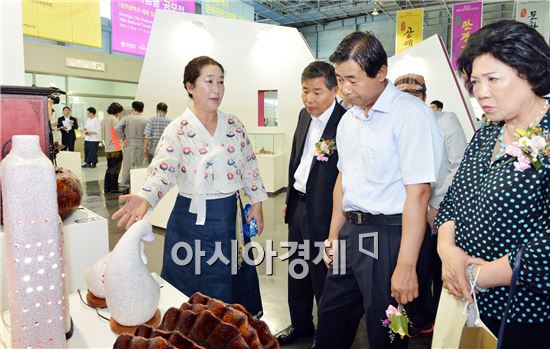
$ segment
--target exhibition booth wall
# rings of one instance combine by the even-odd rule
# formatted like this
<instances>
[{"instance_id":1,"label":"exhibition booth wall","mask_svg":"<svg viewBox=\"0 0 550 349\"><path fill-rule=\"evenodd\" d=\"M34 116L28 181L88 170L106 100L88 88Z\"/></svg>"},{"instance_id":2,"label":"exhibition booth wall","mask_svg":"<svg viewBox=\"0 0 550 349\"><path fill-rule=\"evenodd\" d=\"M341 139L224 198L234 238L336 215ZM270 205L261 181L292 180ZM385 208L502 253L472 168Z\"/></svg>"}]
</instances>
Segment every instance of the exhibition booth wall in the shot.
<instances>
[{"instance_id":1,"label":"exhibition booth wall","mask_svg":"<svg viewBox=\"0 0 550 349\"><path fill-rule=\"evenodd\" d=\"M1 18L0 25L0 52L1 56L0 63L0 84L5 85L13 85L24 86L24 67L23 44L22 21L22 10L19 2L9 1L2 1L0 4L0 14Z\"/></svg>"},{"instance_id":2,"label":"exhibition booth wall","mask_svg":"<svg viewBox=\"0 0 550 349\"><path fill-rule=\"evenodd\" d=\"M168 104L170 118L179 115L192 103L182 83L184 67L192 58L202 55L210 56L220 62L225 68L225 95L220 110L237 116L243 121L249 133L284 133L285 169L287 163L298 115L302 107L300 77L303 69L315 59L300 33L294 28L262 24L238 20L163 11L157 11L146 53L135 98L145 102L145 115L154 115L156 103L162 101ZM278 97L278 126L266 127L258 126L258 91L271 91L276 90Z\"/></svg>"},{"instance_id":3,"label":"exhibition booth wall","mask_svg":"<svg viewBox=\"0 0 550 349\"><path fill-rule=\"evenodd\" d=\"M444 103L444 111L452 112L456 113L464 130L468 142L472 137L478 123L473 111L468 93L465 89L462 80L454 72L451 67L447 52L441 40L437 35L433 35L407 50L388 59L388 79L394 82L396 78L402 75L411 73L422 75L425 79L427 90L426 104L436 99Z\"/></svg>"}]
</instances>

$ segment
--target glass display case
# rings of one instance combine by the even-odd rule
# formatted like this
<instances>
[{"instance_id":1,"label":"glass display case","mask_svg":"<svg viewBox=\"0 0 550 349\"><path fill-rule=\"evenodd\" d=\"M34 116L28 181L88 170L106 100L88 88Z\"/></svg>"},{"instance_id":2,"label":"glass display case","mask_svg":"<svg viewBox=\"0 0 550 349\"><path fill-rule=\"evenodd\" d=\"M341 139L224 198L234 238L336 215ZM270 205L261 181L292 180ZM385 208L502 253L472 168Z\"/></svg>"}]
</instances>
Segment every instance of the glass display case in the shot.
<instances>
[{"instance_id":1,"label":"glass display case","mask_svg":"<svg viewBox=\"0 0 550 349\"><path fill-rule=\"evenodd\" d=\"M284 135L283 133L249 133L248 135L254 149L256 155L262 155L271 156L276 155L282 155L284 151L283 147Z\"/></svg>"}]
</instances>

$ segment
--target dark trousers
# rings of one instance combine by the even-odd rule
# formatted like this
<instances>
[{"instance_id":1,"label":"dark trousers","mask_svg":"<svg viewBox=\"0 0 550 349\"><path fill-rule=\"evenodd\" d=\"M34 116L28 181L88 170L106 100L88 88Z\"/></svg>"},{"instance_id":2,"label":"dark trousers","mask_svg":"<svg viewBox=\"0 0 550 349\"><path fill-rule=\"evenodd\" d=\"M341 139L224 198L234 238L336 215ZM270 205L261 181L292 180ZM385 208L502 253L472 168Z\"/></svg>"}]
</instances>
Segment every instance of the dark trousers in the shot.
<instances>
[{"instance_id":1,"label":"dark trousers","mask_svg":"<svg viewBox=\"0 0 550 349\"><path fill-rule=\"evenodd\" d=\"M63 132L61 133L62 137L62 143L65 147L65 148L61 150L65 151L74 151L75 138L72 135L65 132Z\"/></svg>"},{"instance_id":2,"label":"dark trousers","mask_svg":"<svg viewBox=\"0 0 550 349\"><path fill-rule=\"evenodd\" d=\"M152 161L154 157L154 154L147 153L146 155L147 157L147 165L151 164Z\"/></svg>"},{"instance_id":3,"label":"dark trousers","mask_svg":"<svg viewBox=\"0 0 550 349\"><path fill-rule=\"evenodd\" d=\"M424 271L427 277L424 292L420 292L418 299L419 305L418 311L415 314L411 319L412 323L412 326L418 329L426 329L434 324L438 305L442 287L441 272L441 261L437 253L437 235L430 234L426 237L427 241L426 243L429 253L430 263L427 263Z\"/></svg>"},{"instance_id":4,"label":"dark trousers","mask_svg":"<svg viewBox=\"0 0 550 349\"><path fill-rule=\"evenodd\" d=\"M122 164L122 151L116 151L114 152L107 152L105 153L107 160L107 168L105 176L104 185L104 192L111 192L118 191L118 179Z\"/></svg>"},{"instance_id":5,"label":"dark trousers","mask_svg":"<svg viewBox=\"0 0 550 349\"><path fill-rule=\"evenodd\" d=\"M502 342L502 349L533 348L541 348L545 346L543 343L547 343L550 335L550 322L542 324L512 323L506 324ZM501 321L481 315L481 319L485 325L489 328L494 335L498 336Z\"/></svg>"},{"instance_id":6,"label":"dark trousers","mask_svg":"<svg viewBox=\"0 0 550 349\"><path fill-rule=\"evenodd\" d=\"M98 161L97 156L99 142L93 141L85 141L84 144L84 148L85 158L84 162L90 165L96 165Z\"/></svg>"},{"instance_id":7,"label":"dark trousers","mask_svg":"<svg viewBox=\"0 0 550 349\"><path fill-rule=\"evenodd\" d=\"M395 348L405 348L409 345L407 338L401 340L398 334L391 344L388 333L388 328L382 326L382 321L386 318L385 311L390 304L397 306L396 300L391 297L391 286L390 281L396 265L401 239L401 233L402 227L397 225L358 225L347 222L340 231L339 240L345 242L345 269L333 267L329 269L322 298L318 310L318 317L319 321L316 336L318 349L349 349L353 343L361 317L366 313L366 325L370 349ZM427 280L425 272L426 266L430 261L426 237L421 247L417 267L417 273L420 293L426 289ZM360 247L365 251L375 252L373 237L365 238L360 242L359 234L378 232L378 260L360 251ZM420 303L415 300L404 307L408 314L413 317ZM343 260L340 252L337 259ZM427 229L425 237L431 233Z\"/></svg>"},{"instance_id":8,"label":"dark trousers","mask_svg":"<svg viewBox=\"0 0 550 349\"><path fill-rule=\"evenodd\" d=\"M290 313L292 326L299 331L308 332L312 332L314 328L312 313L313 309L313 298L319 305L323 290L327 272L327 268L322 260L316 264L312 262L319 253L319 248L314 247L314 242L315 238L311 236L308 230L305 199L298 199L295 209L289 222L289 235L288 240L292 243L303 244L306 239L310 253L310 257L306 259L298 254L298 252L292 254L289 259L288 292L288 302ZM303 270L306 265L308 270L302 278L295 278L290 272L292 269L296 276L301 276Z\"/></svg>"}]
</instances>

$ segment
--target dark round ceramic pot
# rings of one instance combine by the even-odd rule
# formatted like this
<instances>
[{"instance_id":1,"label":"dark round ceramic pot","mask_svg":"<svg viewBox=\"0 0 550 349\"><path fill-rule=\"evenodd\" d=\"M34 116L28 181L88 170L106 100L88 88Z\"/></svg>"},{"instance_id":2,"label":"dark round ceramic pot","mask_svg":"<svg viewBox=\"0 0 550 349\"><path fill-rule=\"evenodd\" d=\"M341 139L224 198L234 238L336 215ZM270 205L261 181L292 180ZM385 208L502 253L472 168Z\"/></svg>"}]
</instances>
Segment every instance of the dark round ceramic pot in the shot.
<instances>
[{"instance_id":1,"label":"dark round ceramic pot","mask_svg":"<svg viewBox=\"0 0 550 349\"><path fill-rule=\"evenodd\" d=\"M63 168L57 168L56 171L57 191L58 209L61 219L65 219L75 210L80 206L82 195L82 190L80 181L71 171Z\"/></svg>"}]
</instances>

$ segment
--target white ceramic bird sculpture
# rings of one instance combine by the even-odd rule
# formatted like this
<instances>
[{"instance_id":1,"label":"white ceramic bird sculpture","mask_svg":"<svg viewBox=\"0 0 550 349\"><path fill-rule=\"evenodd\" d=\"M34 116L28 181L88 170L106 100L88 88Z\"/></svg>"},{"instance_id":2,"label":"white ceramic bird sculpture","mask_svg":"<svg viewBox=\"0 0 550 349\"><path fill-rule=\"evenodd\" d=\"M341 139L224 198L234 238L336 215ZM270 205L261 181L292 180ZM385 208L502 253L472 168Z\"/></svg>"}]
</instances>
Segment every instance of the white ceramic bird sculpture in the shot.
<instances>
[{"instance_id":1,"label":"white ceramic bird sculpture","mask_svg":"<svg viewBox=\"0 0 550 349\"><path fill-rule=\"evenodd\" d=\"M90 268L85 271L85 278L88 290L92 293L95 297L105 299L104 283L105 277L104 279L105 268L109 258L111 254L108 254L98 259Z\"/></svg>"},{"instance_id":2,"label":"white ceramic bird sculpture","mask_svg":"<svg viewBox=\"0 0 550 349\"><path fill-rule=\"evenodd\" d=\"M151 242L154 238L151 224L145 220L141 220L134 223L122 237L111 253L104 272L105 280L104 288L107 305L113 319L121 325L126 326L136 326L147 322L154 316L158 306L160 295L160 287L150 273L146 265L147 261L144 252L142 240Z\"/></svg>"}]
</instances>

